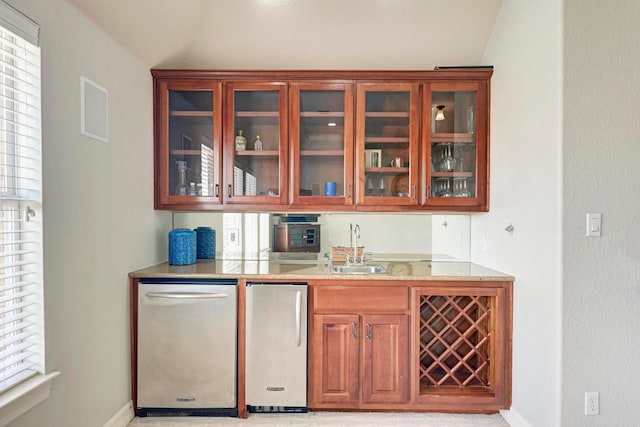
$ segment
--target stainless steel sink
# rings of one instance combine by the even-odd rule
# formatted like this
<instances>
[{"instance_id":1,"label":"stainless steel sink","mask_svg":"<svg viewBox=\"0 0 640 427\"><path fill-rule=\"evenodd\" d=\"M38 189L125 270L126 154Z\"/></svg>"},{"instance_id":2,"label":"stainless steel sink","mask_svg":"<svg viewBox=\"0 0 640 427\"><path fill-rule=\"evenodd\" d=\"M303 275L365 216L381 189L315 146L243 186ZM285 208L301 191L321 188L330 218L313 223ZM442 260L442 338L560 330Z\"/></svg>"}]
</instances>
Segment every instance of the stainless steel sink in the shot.
<instances>
[{"instance_id":1,"label":"stainless steel sink","mask_svg":"<svg viewBox=\"0 0 640 427\"><path fill-rule=\"evenodd\" d=\"M387 272L382 266L378 265L333 265L331 269L332 273L347 274L382 274Z\"/></svg>"}]
</instances>

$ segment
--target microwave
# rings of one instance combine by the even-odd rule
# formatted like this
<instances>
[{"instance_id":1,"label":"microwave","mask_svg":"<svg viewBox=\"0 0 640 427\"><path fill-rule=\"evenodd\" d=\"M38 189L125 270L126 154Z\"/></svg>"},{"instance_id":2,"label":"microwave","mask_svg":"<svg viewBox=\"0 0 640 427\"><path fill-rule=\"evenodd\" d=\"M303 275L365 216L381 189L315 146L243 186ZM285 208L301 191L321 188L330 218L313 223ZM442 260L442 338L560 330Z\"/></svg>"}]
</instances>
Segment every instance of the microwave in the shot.
<instances>
[{"instance_id":1,"label":"microwave","mask_svg":"<svg viewBox=\"0 0 640 427\"><path fill-rule=\"evenodd\" d=\"M274 241L273 252L320 252L320 224L315 224L286 223L274 225L274 230L273 237Z\"/></svg>"}]
</instances>

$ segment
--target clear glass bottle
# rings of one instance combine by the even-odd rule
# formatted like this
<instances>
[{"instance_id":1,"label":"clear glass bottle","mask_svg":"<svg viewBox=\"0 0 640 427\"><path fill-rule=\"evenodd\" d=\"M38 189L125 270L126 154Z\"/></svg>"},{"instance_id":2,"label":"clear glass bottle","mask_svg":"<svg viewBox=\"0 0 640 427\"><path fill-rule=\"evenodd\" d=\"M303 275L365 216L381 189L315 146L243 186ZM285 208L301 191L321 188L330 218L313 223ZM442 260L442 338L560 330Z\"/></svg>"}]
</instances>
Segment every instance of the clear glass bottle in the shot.
<instances>
[{"instance_id":1,"label":"clear glass bottle","mask_svg":"<svg viewBox=\"0 0 640 427\"><path fill-rule=\"evenodd\" d=\"M242 130L238 130L238 134L235 138L235 150L238 151L242 151L246 150L247 142L246 138L243 136L243 132Z\"/></svg>"},{"instance_id":2,"label":"clear glass bottle","mask_svg":"<svg viewBox=\"0 0 640 427\"><path fill-rule=\"evenodd\" d=\"M178 173L178 184L175 190L175 195L186 195L188 190L187 185L186 177L187 161L177 161Z\"/></svg>"},{"instance_id":3,"label":"clear glass bottle","mask_svg":"<svg viewBox=\"0 0 640 427\"><path fill-rule=\"evenodd\" d=\"M258 151L262 151L263 149L263 142L261 139L260 135L256 135L256 138L254 142L254 150Z\"/></svg>"}]
</instances>

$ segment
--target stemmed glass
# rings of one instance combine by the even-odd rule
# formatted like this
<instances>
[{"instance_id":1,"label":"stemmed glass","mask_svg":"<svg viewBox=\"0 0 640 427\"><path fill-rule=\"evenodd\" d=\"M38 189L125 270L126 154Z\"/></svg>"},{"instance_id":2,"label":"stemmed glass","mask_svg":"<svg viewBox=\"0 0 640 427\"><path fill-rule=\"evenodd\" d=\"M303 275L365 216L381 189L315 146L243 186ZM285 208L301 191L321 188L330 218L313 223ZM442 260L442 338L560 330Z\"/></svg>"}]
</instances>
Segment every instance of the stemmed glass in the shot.
<instances>
[{"instance_id":1,"label":"stemmed glass","mask_svg":"<svg viewBox=\"0 0 640 427\"><path fill-rule=\"evenodd\" d=\"M373 193L374 187L370 177L367 177L366 184L366 195L369 196Z\"/></svg>"},{"instance_id":2,"label":"stemmed glass","mask_svg":"<svg viewBox=\"0 0 640 427\"><path fill-rule=\"evenodd\" d=\"M471 197L471 193L467 188L467 180L466 178L461 181L461 188L458 195L460 197Z\"/></svg>"},{"instance_id":3,"label":"stemmed glass","mask_svg":"<svg viewBox=\"0 0 640 427\"><path fill-rule=\"evenodd\" d=\"M454 183L454 189L453 196L456 197L471 197L471 193L467 188L467 181L466 177L461 179L457 179Z\"/></svg>"},{"instance_id":4,"label":"stemmed glass","mask_svg":"<svg viewBox=\"0 0 640 427\"><path fill-rule=\"evenodd\" d=\"M439 196L442 197L452 197L453 195L452 191L451 190L450 183L449 179L445 179L440 181L440 192Z\"/></svg>"},{"instance_id":5,"label":"stemmed glass","mask_svg":"<svg viewBox=\"0 0 640 427\"><path fill-rule=\"evenodd\" d=\"M452 149L451 145L447 145L447 146L443 148L442 155L442 159L440 162L440 170L443 172L450 172L454 170L455 160L452 156Z\"/></svg>"},{"instance_id":6,"label":"stemmed glass","mask_svg":"<svg viewBox=\"0 0 640 427\"><path fill-rule=\"evenodd\" d=\"M381 197L382 195L383 197L385 190L385 188L384 177L381 177L379 182L378 191Z\"/></svg>"}]
</instances>

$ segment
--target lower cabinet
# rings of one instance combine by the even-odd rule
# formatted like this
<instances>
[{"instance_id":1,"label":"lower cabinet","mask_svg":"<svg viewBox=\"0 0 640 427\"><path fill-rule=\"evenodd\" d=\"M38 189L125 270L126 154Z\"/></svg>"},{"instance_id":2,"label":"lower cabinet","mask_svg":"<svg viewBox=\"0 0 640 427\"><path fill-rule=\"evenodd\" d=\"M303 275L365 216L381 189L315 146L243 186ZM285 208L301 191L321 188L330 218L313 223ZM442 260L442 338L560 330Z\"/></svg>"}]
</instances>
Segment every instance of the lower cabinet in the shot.
<instances>
[{"instance_id":1,"label":"lower cabinet","mask_svg":"<svg viewBox=\"0 0 640 427\"><path fill-rule=\"evenodd\" d=\"M310 408L363 408L370 404L394 404L407 402L409 391L409 334L408 289L401 287L359 287L351 288L327 286L315 288L313 324L310 361ZM384 308L384 298L388 298L389 304Z\"/></svg>"},{"instance_id":2,"label":"lower cabinet","mask_svg":"<svg viewBox=\"0 0 640 427\"><path fill-rule=\"evenodd\" d=\"M408 400L408 330L409 316L404 314L392 315L365 315L360 316L364 336L361 340L362 350L362 402L367 403L402 403Z\"/></svg>"},{"instance_id":3,"label":"lower cabinet","mask_svg":"<svg viewBox=\"0 0 640 427\"><path fill-rule=\"evenodd\" d=\"M428 410L471 412L495 412L501 409L508 409L511 404L511 360L512 282L442 282L412 288L414 349L412 362L416 368L412 383L412 400L415 405Z\"/></svg>"},{"instance_id":4,"label":"lower cabinet","mask_svg":"<svg viewBox=\"0 0 640 427\"><path fill-rule=\"evenodd\" d=\"M309 352L309 374L308 407L313 409L400 410L491 413L511 406L512 282L469 281L453 282L416 281L408 283L391 281L338 283L326 281L313 286L310 321L312 325Z\"/></svg>"},{"instance_id":5,"label":"lower cabinet","mask_svg":"<svg viewBox=\"0 0 640 427\"><path fill-rule=\"evenodd\" d=\"M315 354L316 360L315 366L321 367L315 378L314 400L318 402L355 403L401 403L407 401L408 391L408 315L314 315L314 340L322 345Z\"/></svg>"}]
</instances>

